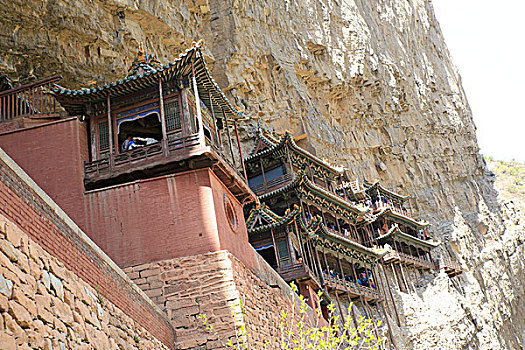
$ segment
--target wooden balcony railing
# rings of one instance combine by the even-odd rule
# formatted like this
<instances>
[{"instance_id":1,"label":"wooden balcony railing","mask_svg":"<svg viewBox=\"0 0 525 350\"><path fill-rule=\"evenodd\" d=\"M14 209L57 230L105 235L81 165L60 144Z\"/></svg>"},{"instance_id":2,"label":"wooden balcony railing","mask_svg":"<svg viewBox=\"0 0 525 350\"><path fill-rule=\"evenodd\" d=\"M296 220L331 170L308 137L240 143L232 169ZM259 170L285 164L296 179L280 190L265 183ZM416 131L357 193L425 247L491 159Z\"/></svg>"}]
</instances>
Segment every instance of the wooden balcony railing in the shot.
<instances>
[{"instance_id":1,"label":"wooden balcony railing","mask_svg":"<svg viewBox=\"0 0 525 350\"><path fill-rule=\"evenodd\" d=\"M164 157L163 146L163 142L157 143L127 151L117 155L110 156L94 161L84 163L84 172L86 177L92 176L98 174L105 174L110 172L115 169L123 168L127 166L132 166L136 164L156 159L160 160ZM168 141L168 154L167 158L180 154L186 150L199 145L199 138L197 133L189 136Z\"/></svg>"},{"instance_id":2,"label":"wooden balcony railing","mask_svg":"<svg viewBox=\"0 0 525 350\"><path fill-rule=\"evenodd\" d=\"M252 191L256 194L259 195L269 192L270 192L281 187L285 185L293 179L291 174L285 174L285 175L278 177L259 185L251 186Z\"/></svg>"},{"instance_id":3,"label":"wooden balcony railing","mask_svg":"<svg viewBox=\"0 0 525 350\"><path fill-rule=\"evenodd\" d=\"M346 234L340 232L337 230L327 227L326 227L328 231L336 235L343 237L352 241L359 244L363 244L357 240L353 237L352 236L348 230L348 235L344 235Z\"/></svg>"},{"instance_id":4,"label":"wooden balcony railing","mask_svg":"<svg viewBox=\"0 0 525 350\"><path fill-rule=\"evenodd\" d=\"M161 143L156 143L150 145L133 149L122 153L113 157L114 160L113 165L117 167L127 164L132 164L132 163L148 159L162 155L163 149Z\"/></svg>"},{"instance_id":5,"label":"wooden balcony railing","mask_svg":"<svg viewBox=\"0 0 525 350\"><path fill-rule=\"evenodd\" d=\"M430 269L436 269L436 266L431 262L425 259L418 257L413 256L405 253L393 250L386 254L383 258L386 263L401 262L407 265L416 265L423 268Z\"/></svg>"},{"instance_id":6,"label":"wooden balcony railing","mask_svg":"<svg viewBox=\"0 0 525 350\"><path fill-rule=\"evenodd\" d=\"M47 114L53 114L57 112L57 104L55 98L49 92L53 84L60 80L61 76L55 76L50 78L42 80L16 88L0 92L0 121L13 119L22 116L31 116Z\"/></svg>"},{"instance_id":7,"label":"wooden balcony railing","mask_svg":"<svg viewBox=\"0 0 525 350\"><path fill-rule=\"evenodd\" d=\"M448 277L453 277L462 273L463 271L460 265L457 263L448 259L446 259L442 258L439 262L437 267L441 269L441 268L445 270L445 272L450 276Z\"/></svg>"},{"instance_id":8,"label":"wooden balcony railing","mask_svg":"<svg viewBox=\"0 0 525 350\"><path fill-rule=\"evenodd\" d=\"M323 272L323 277L326 283L330 286L344 291L356 295L360 295L367 298L372 299L380 299L380 295L377 289L360 285L357 283L340 278L327 273Z\"/></svg>"}]
</instances>

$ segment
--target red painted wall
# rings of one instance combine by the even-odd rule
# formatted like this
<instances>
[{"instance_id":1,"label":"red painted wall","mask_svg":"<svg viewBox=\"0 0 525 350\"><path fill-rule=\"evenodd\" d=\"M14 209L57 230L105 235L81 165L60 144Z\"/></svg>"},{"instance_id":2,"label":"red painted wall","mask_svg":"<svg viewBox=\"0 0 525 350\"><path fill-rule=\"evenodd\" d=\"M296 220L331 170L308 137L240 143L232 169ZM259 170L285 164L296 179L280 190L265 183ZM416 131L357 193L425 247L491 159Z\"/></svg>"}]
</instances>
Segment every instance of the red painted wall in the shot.
<instances>
[{"instance_id":1,"label":"red painted wall","mask_svg":"<svg viewBox=\"0 0 525 350\"><path fill-rule=\"evenodd\" d=\"M88 150L86 124L75 118L71 118L34 127L17 130L0 134L0 147L23 168L26 173L73 219L81 229L85 230L84 209L78 204L83 203L83 163L88 160Z\"/></svg>"},{"instance_id":2,"label":"red painted wall","mask_svg":"<svg viewBox=\"0 0 525 350\"><path fill-rule=\"evenodd\" d=\"M221 181L210 171L211 185L213 189L213 195L215 206L215 215L219 234L220 246L222 250L227 250L244 263L248 268L256 268L256 260L254 255L254 251L249 242L242 206L232 194L227 189ZM227 218L225 206L225 196L233 206L238 223L238 230L234 232Z\"/></svg>"},{"instance_id":3,"label":"red painted wall","mask_svg":"<svg viewBox=\"0 0 525 350\"><path fill-rule=\"evenodd\" d=\"M98 245L122 267L148 262L220 250L220 246L215 218L213 197L208 169L194 171L135 182L86 193L85 200L86 214L89 219L87 230Z\"/></svg>"},{"instance_id":4,"label":"red painted wall","mask_svg":"<svg viewBox=\"0 0 525 350\"><path fill-rule=\"evenodd\" d=\"M213 173L208 168L124 184L85 193L83 185L83 164L88 158L88 149L86 125L75 118L62 121L0 134L0 145L39 185L90 237L111 258L121 267L226 249L250 267L255 267L255 259L249 243L241 205ZM239 223L237 233L232 230L226 218L224 196L228 198L234 209Z\"/></svg>"}]
</instances>

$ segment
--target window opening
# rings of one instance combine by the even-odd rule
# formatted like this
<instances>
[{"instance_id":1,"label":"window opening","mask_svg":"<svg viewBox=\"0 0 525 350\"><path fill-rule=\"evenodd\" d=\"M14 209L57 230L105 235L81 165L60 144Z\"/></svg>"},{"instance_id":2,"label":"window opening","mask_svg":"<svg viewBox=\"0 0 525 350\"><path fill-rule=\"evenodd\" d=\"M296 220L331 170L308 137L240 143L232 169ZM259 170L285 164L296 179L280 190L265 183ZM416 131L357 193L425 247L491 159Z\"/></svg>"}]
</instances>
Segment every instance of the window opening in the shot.
<instances>
[{"instance_id":1,"label":"window opening","mask_svg":"<svg viewBox=\"0 0 525 350\"><path fill-rule=\"evenodd\" d=\"M156 143L162 139L162 129L158 110L151 111L129 117L123 118L117 122L117 126L119 149L122 152L132 149ZM128 138L128 137L134 142L126 147Z\"/></svg>"}]
</instances>

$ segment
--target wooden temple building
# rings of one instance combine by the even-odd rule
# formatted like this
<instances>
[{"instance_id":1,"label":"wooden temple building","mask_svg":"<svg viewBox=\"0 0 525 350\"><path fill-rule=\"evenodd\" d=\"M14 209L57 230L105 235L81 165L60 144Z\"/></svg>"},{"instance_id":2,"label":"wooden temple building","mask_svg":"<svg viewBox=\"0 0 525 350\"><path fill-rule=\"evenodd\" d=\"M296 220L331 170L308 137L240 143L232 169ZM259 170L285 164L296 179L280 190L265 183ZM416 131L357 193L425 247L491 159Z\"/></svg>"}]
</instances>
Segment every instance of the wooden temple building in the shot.
<instances>
[{"instance_id":1,"label":"wooden temple building","mask_svg":"<svg viewBox=\"0 0 525 350\"><path fill-rule=\"evenodd\" d=\"M195 44L171 63L163 65L153 56L141 51L124 78L101 86L72 90L57 85L60 76L13 89L6 79L0 79L0 145L121 268L170 259L228 250L249 268L257 268L259 257L252 248L287 282L294 281L312 309L320 309L327 318L327 303L334 300L344 321L343 305L353 302L360 303L371 318L371 305L384 312L388 297L395 305L384 267L391 268L400 290L409 290L403 270L408 268L424 271L440 268L430 252L440 243L431 237L427 223L414 219L408 202L409 198L384 188L381 184L351 180L348 171L317 157L299 146L288 132L281 135L259 130L252 152L244 159L236 123L247 119L227 99L209 73L199 44ZM450 263L441 265L451 277L462 272L457 266ZM320 290L324 295L322 303L317 296Z\"/></svg>"},{"instance_id":2,"label":"wooden temple building","mask_svg":"<svg viewBox=\"0 0 525 350\"><path fill-rule=\"evenodd\" d=\"M438 267L430 252L439 242L431 238L428 229L428 223L421 222L412 217L411 210L407 202L410 197L401 195L386 189L377 182L373 183L352 181L344 169L334 166L299 147L289 133L279 135L265 131L259 131L253 150L245 160L249 185L258 197L257 203L245 206L246 221L250 242L272 267L288 282L294 281L313 308L317 307L312 294L320 290L325 292L329 299L334 296L341 312L341 298L360 302L365 306L384 301L389 287L387 277L379 272L378 265L390 265L394 273L404 274L401 266L431 271ZM407 290L408 285L399 285L400 289Z\"/></svg>"},{"instance_id":3,"label":"wooden temple building","mask_svg":"<svg viewBox=\"0 0 525 350\"><path fill-rule=\"evenodd\" d=\"M58 120L29 127L19 123L17 128L0 134L0 146L26 170L37 182L120 267L166 259L227 249L248 265L253 264L243 218L243 204L256 198L247 183L236 123L245 118L227 99L208 71L199 42L168 64L163 65L153 56L140 50L124 78L99 86L72 90L55 84L40 86L33 100L33 92L3 90L2 96L8 96L9 108L3 109L2 122L7 123L38 114L41 101L51 98L55 101L54 114L61 114ZM21 107L22 100L30 104L30 108Z\"/></svg>"}]
</instances>

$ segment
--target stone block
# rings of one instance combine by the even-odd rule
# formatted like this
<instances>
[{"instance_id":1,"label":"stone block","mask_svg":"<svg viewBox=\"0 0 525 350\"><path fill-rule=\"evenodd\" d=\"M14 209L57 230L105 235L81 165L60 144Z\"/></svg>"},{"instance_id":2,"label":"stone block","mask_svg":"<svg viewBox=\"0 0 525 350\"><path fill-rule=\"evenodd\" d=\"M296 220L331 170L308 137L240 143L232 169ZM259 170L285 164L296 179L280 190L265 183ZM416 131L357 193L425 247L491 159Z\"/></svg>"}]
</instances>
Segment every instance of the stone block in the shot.
<instances>
[{"instance_id":1,"label":"stone block","mask_svg":"<svg viewBox=\"0 0 525 350\"><path fill-rule=\"evenodd\" d=\"M6 223L5 226L5 232L7 240L12 243L16 248L20 247L22 243L22 238L27 235L15 225L14 224Z\"/></svg>"},{"instance_id":2,"label":"stone block","mask_svg":"<svg viewBox=\"0 0 525 350\"><path fill-rule=\"evenodd\" d=\"M13 300L9 300L9 313L21 328L29 328L32 322L32 317L30 313L24 307Z\"/></svg>"},{"instance_id":3,"label":"stone block","mask_svg":"<svg viewBox=\"0 0 525 350\"><path fill-rule=\"evenodd\" d=\"M61 281L57 276L52 273L49 273L51 285L53 289L54 290L55 290L57 297L59 297L63 302L64 298L64 290L63 285Z\"/></svg>"},{"instance_id":4,"label":"stone block","mask_svg":"<svg viewBox=\"0 0 525 350\"><path fill-rule=\"evenodd\" d=\"M15 262L19 261L18 260L18 252L14 245L10 242L4 239L3 239L1 240L0 241L0 250L8 257L10 261Z\"/></svg>"},{"instance_id":5,"label":"stone block","mask_svg":"<svg viewBox=\"0 0 525 350\"><path fill-rule=\"evenodd\" d=\"M9 279L6 278L2 275L0 275L0 294L2 294L8 298L10 298L12 294L13 286L13 282Z\"/></svg>"}]
</instances>

